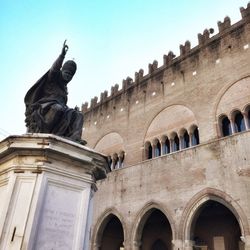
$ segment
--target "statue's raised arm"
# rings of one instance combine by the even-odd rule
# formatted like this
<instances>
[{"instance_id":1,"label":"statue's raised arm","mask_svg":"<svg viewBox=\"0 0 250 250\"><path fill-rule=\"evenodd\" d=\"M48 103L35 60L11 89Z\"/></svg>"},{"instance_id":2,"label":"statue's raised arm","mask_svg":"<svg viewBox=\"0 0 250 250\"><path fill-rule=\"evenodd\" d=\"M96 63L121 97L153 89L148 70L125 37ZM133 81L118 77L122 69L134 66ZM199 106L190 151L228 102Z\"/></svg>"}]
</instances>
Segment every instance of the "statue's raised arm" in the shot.
<instances>
[{"instance_id":1,"label":"statue's raised arm","mask_svg":"<svg viewBox=\"0 0 250 250\"><path fill-rule=\"evenodd\" d=\"M69 48L65 39L61 53L58 58L52 66L50 70L41 77L30 89L27 93L24 100L26 105L25 120L27 128L27 132L32 133L50 133L71 139L82 143L84 142L81 137L83 122L83 116L81 112L75 109L72 109L67 106L67 85L72 79L76 71L77 67L76 63L71 60L65 62L63 66L62 65L65 56Z\"/></svg>"}]
</instances>

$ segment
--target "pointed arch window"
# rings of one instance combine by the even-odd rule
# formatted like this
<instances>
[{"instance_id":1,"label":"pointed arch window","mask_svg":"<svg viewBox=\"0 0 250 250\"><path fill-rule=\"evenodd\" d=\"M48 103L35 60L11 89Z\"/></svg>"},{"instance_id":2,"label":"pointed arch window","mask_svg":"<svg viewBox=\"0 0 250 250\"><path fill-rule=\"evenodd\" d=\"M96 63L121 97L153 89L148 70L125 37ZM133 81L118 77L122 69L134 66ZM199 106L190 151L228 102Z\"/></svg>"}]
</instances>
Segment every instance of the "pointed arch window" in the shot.
<instances>
[{"instance_id":1,"label":"pointed arch window","mask_svg":"<svg viewBox=\"0 0 250 250\"><path fill-rule=\"evenodd\" d=\"M232 134L231 123L227 116L224 116L221 121L221 126L222 136L228 136Z\"/></svg>"},{"instance_id":2,"label":"pointed arch window","mask_svg":"<svg viewBox=\"0 0 250 250\"><path fill-rule=\"evenodd\" d=\"M176 134L174 138L173 137L172 146L172 152L178 151L180 148L180 144L178 135Z\"/></svg>"},{"instance_id":3,"label":"pointed arch window","mask_svg":"<svg viewBox=\"0 0 250 250\"><path fill-rule=\"evenodd\" d=\"M235 115L234 119L235 127L235 132L241 132L246 130L244 119L243 114L242 116L241 112L237 112Z\"/></svg>"},{"instance_id":4,"label":"pointed arch window","mask_svg":"<svg viewBox=\"0 0 250 250\"><path fill-rule=\"evenodd\" d=\"M170 153L170 142L168 138L166 138L163 144L163 154L167 154Z\"/></svg>"},{"instance_id":5,"label":"pointed arch window","mask_svg":"<svg viewBox=\"0 0 250 250\"><path fill-rule=\"evenodd\" d=\"M188 148L190 145L190 139L189 135L187 131L186 130L182 137L182 146L183 150L184 148Z\"/></svg>"},{"instance_id":6,"label":"pointed arch window","mask_svg":"<svg viewBox=\"0 0 250 250\"><path fill-rule=\"evenodd\" d=\"M192 141L192 146L198 145L200 143L199 136L199 132L198 127L195 127L192 133L191 139Z\"/></svg>"},{"instance_id":7,"label":"pointed arch window","mask_svg":"<svg viewBox=\"0 0 250 250\"><path fill-rule=\"evenodd\" d=\"M148 143L147 147L146 145L146 158L148 159L152 159L153 155L153 149L151 143Z\"/></svg>"},{"instance_id":8,"label":"pointed arch window","mask_svg":"<svg viewBox=\"0 0 250 250\"><path fill-rule=\"evenodd\" d=\"M160 140L158 140L155 146L154 151L154 157L159 157L161 154L161 145L159 141Z\"/></svg>"}]
</instances>

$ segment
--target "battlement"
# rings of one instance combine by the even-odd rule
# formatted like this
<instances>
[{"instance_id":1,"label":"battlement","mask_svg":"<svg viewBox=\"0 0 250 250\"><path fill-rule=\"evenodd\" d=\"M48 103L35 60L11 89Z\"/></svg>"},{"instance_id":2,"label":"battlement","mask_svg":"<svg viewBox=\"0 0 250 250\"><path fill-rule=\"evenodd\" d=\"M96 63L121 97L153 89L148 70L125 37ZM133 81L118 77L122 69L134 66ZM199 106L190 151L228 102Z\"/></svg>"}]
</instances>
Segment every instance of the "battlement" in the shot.
<instances>
[{"instance_id":1,"label":"battlement","mask_svg":"<svg viewBox=\"0 0 250 250\"><path fill-rule=\"evenodd\" d=\"M129 76L122 81L122 87L120 90L118 83L111 87L110 96L107 90L101 93L100 98L96 96L91 99L90 107L87 101L82 106L82 112L87 113L103 104L120 96L125 93L131 88L142 85L148 80L153 77L161 73L165 70L169 69L173 72L177 71L181 68L180 65L183 61L195 55L198 56L199 54L204 52L207 58L216 51L217 55L223 52L219 44L223 44L223 39L227 39L225 37L230 34L232 39L239 39L244 33L244 26L249 23L250 19L250 1L246 8L242 7L240 9L242 19L236 23L232 25L229 17L227 16L225 17L223 22L220 21L217 23L219 32L215 35L211 36L214 32L214 29L205 29L202 34L198 32L198 45L192 48L190 41L186 41L184 45L180 44L180 53L178 57L171 51L166 55L163 56L163 65L159 67L158 61L154 60L153 63L148 63L148 72L145 76L143 68L134 74L134 80ZM184 66L182 66L182 72ZM227 48L231 48L230 46Z\"/></svg>"}]
</instances>

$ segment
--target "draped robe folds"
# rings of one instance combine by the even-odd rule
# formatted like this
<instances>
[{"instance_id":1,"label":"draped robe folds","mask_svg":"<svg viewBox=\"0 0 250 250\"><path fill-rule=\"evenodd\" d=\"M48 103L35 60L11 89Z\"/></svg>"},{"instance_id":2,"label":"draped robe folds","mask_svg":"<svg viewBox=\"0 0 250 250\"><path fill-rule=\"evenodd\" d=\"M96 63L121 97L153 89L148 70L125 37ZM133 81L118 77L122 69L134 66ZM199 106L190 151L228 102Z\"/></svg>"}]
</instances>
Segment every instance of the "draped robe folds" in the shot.
<instances>
[{"instance_id":1,"label":"draped robe folds","mask_svg":"<svg viewBox=\"0 0 250 250\"><path fill-rule=\"evenodd\" d=\"M81 137L83 122L83 114L77 109L72 109L67 106L67 84L62 77L61 69L64 58L65 57L61 54L49 71L42 76L29 90L26 95L24 101L26 106L26 110L25 114L26 118L25 120L27 128L27 132L32 133L49 133L65 137L77 141L81 141Z\"/></svg>"}]
</instances>

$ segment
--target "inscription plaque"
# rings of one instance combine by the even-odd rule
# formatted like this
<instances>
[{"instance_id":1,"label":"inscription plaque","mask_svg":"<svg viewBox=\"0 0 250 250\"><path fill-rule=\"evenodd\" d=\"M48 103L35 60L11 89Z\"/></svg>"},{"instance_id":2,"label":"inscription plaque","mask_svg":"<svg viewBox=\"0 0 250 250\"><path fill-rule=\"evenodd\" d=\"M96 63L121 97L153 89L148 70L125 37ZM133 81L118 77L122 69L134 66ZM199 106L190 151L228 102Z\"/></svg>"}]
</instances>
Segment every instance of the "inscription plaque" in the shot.
<instances>
[{"instance_id":1,"label":"inscription plaque","mask_svg":"<svg viewBox=\"0 0 250 250\"><path fill-rule=\"evenodd\" d=\"M38 249L69 250L73 249L74 243L74 237L76 233L77 219L79 213L79 209L81 198L81 190L75 190L67 186L50 183L47 188L46 195L44 200L44 204L39 220L39 222L35 249Z\"/></svg>"}]
</instances>

